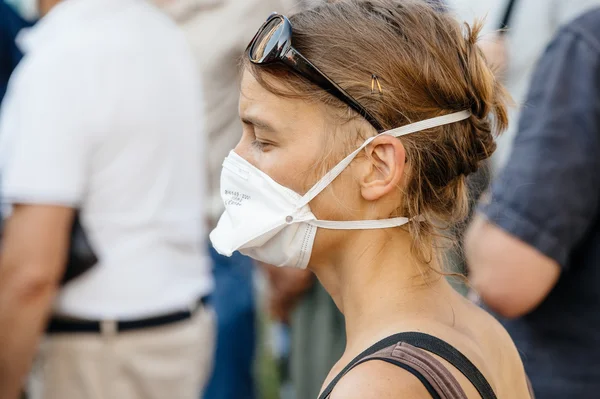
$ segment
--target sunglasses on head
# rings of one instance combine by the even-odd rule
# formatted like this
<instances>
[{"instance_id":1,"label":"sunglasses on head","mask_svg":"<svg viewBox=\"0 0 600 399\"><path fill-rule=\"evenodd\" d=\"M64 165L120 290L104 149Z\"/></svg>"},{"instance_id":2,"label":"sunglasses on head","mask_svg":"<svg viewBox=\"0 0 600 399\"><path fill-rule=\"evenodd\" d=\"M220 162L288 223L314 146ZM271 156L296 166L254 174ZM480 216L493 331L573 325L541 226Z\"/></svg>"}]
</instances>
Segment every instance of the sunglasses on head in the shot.
<instances>
[{"instance_id":1,"label":"sunglasses on head","mask_svg":"<svg viewBox=\"0 0 600 399\"><path fill-rule=\"evenodd\" d=\"M336 83L328 77L292 46L292 27L288 18L280 14L273 13L260 28L248 46L247 50L250 61L257 65L264 65L281 62L305 78L316 84L323 89L345 103L362 116L380 133L383 129L379 122L356 100Z\"/></svg>"}]
</instances>

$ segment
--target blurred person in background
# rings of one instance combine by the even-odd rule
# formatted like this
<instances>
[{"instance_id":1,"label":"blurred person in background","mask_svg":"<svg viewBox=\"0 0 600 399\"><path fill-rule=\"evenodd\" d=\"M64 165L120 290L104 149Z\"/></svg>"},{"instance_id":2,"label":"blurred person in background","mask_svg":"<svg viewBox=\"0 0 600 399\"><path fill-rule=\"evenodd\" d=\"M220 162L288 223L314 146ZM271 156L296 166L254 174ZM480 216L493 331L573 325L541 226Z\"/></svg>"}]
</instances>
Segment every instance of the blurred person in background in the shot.
<instances>
[{"instance_id":1,"label":"blurred person in background","mask_svg":"<svg viewBox=\"0 0 600 399\"><path fill-rule=\"evenodd\" d=\"M492 173L497 174L505 165L509 157L517 128L520 110L527 105L525 100L535 66L547 45L561 27L592 8L600 5L600 0L444 0L448 7L456 13L460 19L469 22L477 18L484 18L486 23L479 43L488 61L499 75L517 106L509 108L509 126L506 132L498 138L498 148L492 157ZM507 29L503 32L498 30L502 28Z\"/></svg>"},{"instance_id":2,"label":"blurred person in background","mask_svg":"<svg viewBox=\"0 0 600 399\"><path fill-rule=\"evenodd\" d=\"M16 38L21 29L28 27L30 23L23 19L19 14L3 1L0 1L0 106L7 88L9 79L13 71L22 57L22 54L16 43Z\"/></svg>"},{"instance_id":3,"label":"blurred person in background","mask_svg":"<svg viewBox=\"0 0 600 399\"><path fill-rule=\"evenodd\" d=\"M497 139L498 147L489 161L476 173L470 176L468 181L471 194L470 207L473 211L480 197L488 188L492 177L500 172L509 157L516 130L516 122L522 107L526 107L525 98L535 65L550 40L562 26L591 8L600 4L599 0L443 0L449 9L462 20L469 22L479 18L485 21L483 34L478 43L484 54L488 63L504 84L514 100L514 104L509 109L509 125L507 131ZM462 273L468 273L464 256L464 249L460 246L447 249L446 262L450 270ZM466 228L466 224L458 226L456 233L461 243ZM464 283L458 281L455 285L461 292L465 293L469 290Z\"/></svg>"},{"instance_id":4,"label":"blurred person in background","mask_svg":"<svg viewBox=\"0 0 600 399\"><path fill-rule=\"evenodd\" d=\"M0 265L0 398L13 399L19 394L40 340L39 354L32 367L28 393L32 399L128 398L197 399L209 373L214 349L214 316L203 302L214 286L205 249L200 243L204 235L204 139L201 112L202 102L193 59L184 36L168 18L143 0L44 0L39 3L42 20L18 41L25 55L12 77L0 117L0 158L3 200L11 210L6 223ZM76 212L98 258L97 265L59 289L71 243L72 223Z\"/></svg>"},{"instance_id":5,"label":"blurred person in background","mask_svg":"<svg viewBox=\"0 0 600 399\"><path fill-rule=\"evenodd\" d=\"M597 397L600 390L600 270L600 56L600 9L595 9L562 28L546 50L535 70L524 108L521 113L512 153L505 168L492 185L491 200L480 205L479 212L467 234L465 244L472 284L487 307L504 317L501 321L516 342L537 397L545 399Z\"/></svg>"},{"instance_id":6,"label":"blurred person in background","mask_svg":"<svg viewBox=\"0 0 600 399\"><path fill-rule=\"evenodd\" d=\"M242 127L238 114L239 85L240 81L239 63L249 40L269 12L285 10L289 5L283 0L154 0L165 12L173 18L186 35L195 57L197 75L201 80L204 93L205 133L207 144L207 175L208 186L206 207L207 223L210 230L214 228L223 209L220 193L220 171L224 159L241 137ZM217 342L214 369L204 395L205 399L250 399L256 397L253 368L256 345L256 308L253 279L254 265L252 260L238 253L230 258L219 255L211 246L209 249L215 277L215 289L210 301L217 314ZM225 23L228 29L222 29Z\"/></svg>"}]
</instances>

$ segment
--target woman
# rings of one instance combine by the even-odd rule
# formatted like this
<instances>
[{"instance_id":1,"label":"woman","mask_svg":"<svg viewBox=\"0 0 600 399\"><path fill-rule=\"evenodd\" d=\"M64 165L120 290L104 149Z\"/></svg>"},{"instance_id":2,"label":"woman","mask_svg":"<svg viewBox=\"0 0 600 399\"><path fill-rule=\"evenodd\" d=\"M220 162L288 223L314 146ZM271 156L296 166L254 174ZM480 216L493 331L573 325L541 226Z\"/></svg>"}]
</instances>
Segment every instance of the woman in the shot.
<instances>
[{"instance_id":1,"label":"woman","mask_svg":"<svg viewBox=\"0 0 600 399\"><path fill-rule=\"evenodd\" d=\"M466 178L494 151L492 120L500 132L507 124L503 91L476 47L479 24L463 33L456 21L442 10L420 0L347 0L324 4L290 17L272 14L250 43L245 59L240 100L240 115L244 125L242 139L224 162L220 189L227 209L210 237L216 249L226 256L237 250L259 261L278 266L308 267L315 273L346 317L347 349L326 380L320 398L529 398L525 374L517 351L503 328L490 316L461 297L445 282L437 255L445 231L463 218L467 211Z\"/></svg>"}]
</instances>

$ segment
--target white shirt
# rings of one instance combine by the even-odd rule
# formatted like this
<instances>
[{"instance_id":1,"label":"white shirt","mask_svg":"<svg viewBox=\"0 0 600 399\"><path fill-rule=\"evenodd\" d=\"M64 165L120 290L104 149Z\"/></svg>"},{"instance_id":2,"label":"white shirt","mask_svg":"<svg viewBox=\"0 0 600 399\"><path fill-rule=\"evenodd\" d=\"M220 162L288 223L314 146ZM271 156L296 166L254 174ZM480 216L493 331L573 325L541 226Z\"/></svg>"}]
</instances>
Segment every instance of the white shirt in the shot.
<instances>
[{"instance_id":1,"label":"white shirt","mask_svg":"<svg viewBox=\"0 0 600 399\"><path fill-rule=\"evenodd\" d=\"M57 6L21 39L25 57L10 81L0 120L0 159L3 199L9 203L57 204L81 209L82 223L100 260L94 268L62 289L56 301L56 313L76 317L127 320L185 309L199 297L210 293L213 284L205 249L204 196L205 186L201 88L196 76L193 58L183 35L167 17L143 0L67 0Z\"/></svg>"},{"instance_id":2,"label":"white shirt","mask_svg":"<svg viewBox=\"0 0 600 399\"><path fill-rule=\"evenodd\" d=\"M508 160L517 129L520 107L527 106L525 102L531 78L538 60L550 41L562 26L587 11L600 5L600 0L516 0L506 37L508 62L505 74L504 84L513 98L517 106L509 109L510 124L508 131L498 138L498 147L492 158L495 172L500 170ZM459 18L469 23L473 22L475 18L485 18L486 25L484 35L498 30L502 18L509 0L446 0L447 4L457 13Z\"/></svg>"}]
</instances>

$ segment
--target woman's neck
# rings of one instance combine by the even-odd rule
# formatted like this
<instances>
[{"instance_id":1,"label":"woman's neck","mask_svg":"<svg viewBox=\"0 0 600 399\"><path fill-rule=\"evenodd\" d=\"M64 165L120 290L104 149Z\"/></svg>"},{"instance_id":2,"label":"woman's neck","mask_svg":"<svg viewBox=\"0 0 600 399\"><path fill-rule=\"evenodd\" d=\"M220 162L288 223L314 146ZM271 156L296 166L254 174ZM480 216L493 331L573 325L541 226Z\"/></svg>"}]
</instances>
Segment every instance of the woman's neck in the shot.
<instances>
[{"instance_id":1,"label":"woman's neck","mask_svg":"<svg viewBox=\"0 0 600 399\"><path fill-rule=\"evenodd\" d=\"M432 321L438 321L452 323L452 304L456 294L452 288L440 274L432 270L437 265L420 262L412 255L410 236L405 231L372 230L356 232L352 238L346 241L333 256L312 269L344 315L346 320L347 352L355 352L385 336L418 326L421 321L425 324Z\"/></svg>"}]
</instances>

